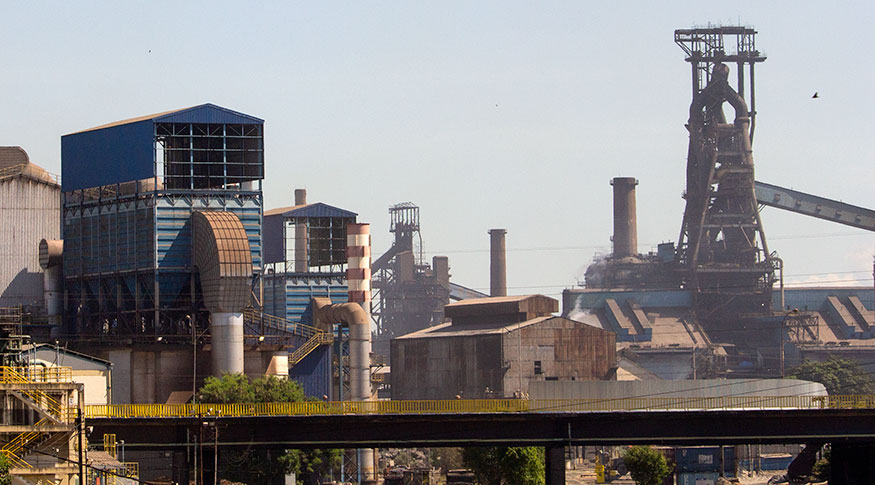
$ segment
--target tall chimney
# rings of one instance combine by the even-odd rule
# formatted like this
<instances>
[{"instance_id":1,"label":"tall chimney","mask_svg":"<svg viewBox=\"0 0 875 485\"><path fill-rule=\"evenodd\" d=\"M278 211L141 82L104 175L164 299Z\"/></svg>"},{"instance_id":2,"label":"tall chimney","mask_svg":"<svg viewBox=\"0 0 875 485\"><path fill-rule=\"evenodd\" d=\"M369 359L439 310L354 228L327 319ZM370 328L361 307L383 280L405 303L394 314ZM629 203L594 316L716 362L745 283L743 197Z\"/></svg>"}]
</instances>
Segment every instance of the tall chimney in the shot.
<instances>
[{"instance_id":1,"label":"tall chimney","mask_svg":"<svg viewBox=\"0 0 875 485\"><path fill-rule=\"evenodd\" d=\"M306 224L301 223L297 223L294 229L295 233L294 262L294 271L300 273L305 273L309 271L308 262L308 248L309 244L308 235ZM307 193L306 189L296 189L294 192L295 206L307 205Z\"/></svg>"},{"instance_id":2,"label":"tall chimney","mask_svg":"<svg viewBox=\"0 0 875 485\"><path fill-rule=\"evenodd\" d=\"M506 249L505 236L507 232L505 229L492 229L489 231L491 243L490 248L490 296L507 296L506 271Z\"/></svg>"},{"instance_id":3,"label":"tall chimney","mask_svg":"<svg viewBox=\"0 0 875 485\"><path fill-rule=\"evenodd\" d=\"M633 256L638 254L637 243L637 229L635 188L638 182L634 177L616 177L611 182L613 189L613 222L614 226L613 245L613 257L618 258Z\"/></svg>"}]
</instances>

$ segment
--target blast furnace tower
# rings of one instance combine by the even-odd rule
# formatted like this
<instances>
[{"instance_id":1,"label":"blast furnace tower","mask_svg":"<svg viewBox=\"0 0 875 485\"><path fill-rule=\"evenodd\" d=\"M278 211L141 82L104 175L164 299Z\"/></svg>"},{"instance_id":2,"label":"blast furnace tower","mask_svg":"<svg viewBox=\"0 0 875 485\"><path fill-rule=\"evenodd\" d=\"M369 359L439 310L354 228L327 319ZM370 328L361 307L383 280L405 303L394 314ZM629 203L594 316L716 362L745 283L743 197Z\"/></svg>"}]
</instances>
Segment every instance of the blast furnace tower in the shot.
<instances>
[{"instance_id":1,"label":"blast furnace tower","mask_svg":"<svg viewBox=\"0 0 875 485\"><path fill-rule=\"evenodd\" d=\"M684 287L693 290L698 316L722 320L769 312L776 260L769 252L754 190L754 168L752 145L756 116L754 82L755 65L766 59L755 47L755 30L743 26L675 30L675 42L685 51L692 70L692 100L688 122L689 142L685 198L686 204L677 252ZM730 64L736 65L737 90L730 87ZM724 102L734 109L734 121L727 122L723 109Z\"/></svg>"}]
</instances>

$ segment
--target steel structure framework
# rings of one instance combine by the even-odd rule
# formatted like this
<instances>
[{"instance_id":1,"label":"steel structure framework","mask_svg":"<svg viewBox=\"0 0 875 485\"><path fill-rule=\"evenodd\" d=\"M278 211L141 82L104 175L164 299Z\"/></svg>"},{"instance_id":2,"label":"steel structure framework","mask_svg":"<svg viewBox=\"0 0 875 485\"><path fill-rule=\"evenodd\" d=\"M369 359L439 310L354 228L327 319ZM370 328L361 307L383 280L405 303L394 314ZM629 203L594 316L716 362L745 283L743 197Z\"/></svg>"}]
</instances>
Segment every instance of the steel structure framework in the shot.
<instances>
[{"instance_id":1,"label":"steel structure framework","mask_svg":"<svg viewBox=\"0 0 875 485\"><path fill-rule=\"evenodd\" d=\"M232 211L243 223L252 253L255 303L260 306L262 213L262 195L259 184L263 176L263 126L261 120L241 122L154 122L150 131L135 140L139 143L149 143L153 148L152 177L64 191L62 201L66 311L66 330L80 339L88 336L111 340L115 337L132 336L192 335L192 327L206 329L209 322L201 294L199 277L192 258L193 244L191 214L195 211ZM94 157L106 156L95 152Z\"/></svg>"},{"instance_id":2,"label":"steel structure framework","mask_svg":"<svg viewBox=\"0 0 875 485\"><path fill-rule=\"evenodd\" d=\"M683 285L696 293L696 309L701 317L712 317L718 320L749 314L761 314L770 312L771 291L778 259L769 253L754 191L754 164L752 154L752 135L755 110L749 109L744 92L746 65L748 72L750 107L754 102L754 65L766 59L755 48L755 31L740 26L675 31L675 41L683 48L692 67L692 100L688 125L690 137L687 166L686 205L676 257L683 267ZM738 92L729 85L729 68L724 62L735 62L738 66ZM734 122L727 123L722 105L728 102L735 111ZM727 39L734 40L735 52L726 52Z\"/></svg>"},{"instance_id":3,"label":"steel structure framework","mask_svg":"<svg viewBox=\"0 0 875 485\"><path fill-rule=\"evenodd\" d=\"M389 342L392 338L441 323L443 316L443 307L449 302L450 288L437 281L432 267L423 260L419 207L409 201L389 207L390 231L395 237L392 247L372 264L372 298L371 314L376 327L374 346L375 353L388 355ZM401 276L402 265L412 264L412 280ZM408 252L412 253L412 262L403 255Z\"/></svg>"}]
</instances>

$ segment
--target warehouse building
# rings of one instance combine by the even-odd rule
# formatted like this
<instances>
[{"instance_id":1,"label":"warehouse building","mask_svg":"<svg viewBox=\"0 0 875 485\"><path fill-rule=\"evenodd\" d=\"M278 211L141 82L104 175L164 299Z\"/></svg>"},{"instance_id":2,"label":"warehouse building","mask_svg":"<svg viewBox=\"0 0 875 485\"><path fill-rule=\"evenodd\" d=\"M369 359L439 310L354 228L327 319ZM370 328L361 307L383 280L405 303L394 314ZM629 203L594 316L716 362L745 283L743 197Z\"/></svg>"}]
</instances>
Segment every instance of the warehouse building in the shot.
<instances>
[{"instance_id":1,"label":"warehouse building","mask_svg":"<svg viewBox=\"0 0 875 485\"><path fill-rule=\"evenodd\" d=\"M458 396L462 398L503 398L522 397L527 394L530 381L601 380L610 378L616 369L615 338L614 333L551 314L559 309L557 300L541 295L482 298L457 302L445 306L445 313L452 321L393 339L391 345L391 379L393 399L446 399Z\"/></svg>"},{"instance_id":2,"label":"warehouse building","mask_svg":"<svg viewBox=\"0 0 875 485\"><path fill-rule=\"evenodd\" d=\"M60 232L60 199L61 189L58 178L30 162L28 154L20 146L0 147L0 247L0 307L27 307L17 311L44 313L39 311L44 305L43 279L38 256L38 245L42 239L58 239Z\"/></svg>"}]
</instances>

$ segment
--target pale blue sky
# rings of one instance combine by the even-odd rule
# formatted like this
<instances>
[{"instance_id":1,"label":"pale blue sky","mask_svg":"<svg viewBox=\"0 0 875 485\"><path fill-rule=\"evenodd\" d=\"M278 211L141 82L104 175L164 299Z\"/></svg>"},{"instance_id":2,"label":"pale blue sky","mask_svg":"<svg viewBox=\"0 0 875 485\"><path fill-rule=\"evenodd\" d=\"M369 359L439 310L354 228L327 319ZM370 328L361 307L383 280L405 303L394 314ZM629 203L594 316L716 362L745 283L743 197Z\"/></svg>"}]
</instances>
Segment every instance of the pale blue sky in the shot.
<instances>
[{"instance_id":1,"label":"pale blue sky","mask_svg":"<svg viewBox=\"0 0 875 485\"><path fill-rule=\"evenodd\" d=\"M362 221L371 222L375 253L390 246L387 207L409 200L421 206L425 251L449 255L454 282L488 290L488 228L508 228L508 283L512 293L539 292L554 295L573 284L596 252L610 252L612 176L637 176L640 251L679 237L687 139L684 127L690 99L689 67L672 38L674 28L742 22L759 30L758 47L770 58L756 69L758 122L754 150L758 179L875 209L875 138L872 134L875 76L872 60L874 6L865 1L831 5L800 2L526 2L173 2L3 2L4 29L0 33L0 145L22 145L36 163L60 173L60 135L118 119L210 102L266 119L266 208L290 204L294 187L307 187L311 198L358 212ZM766 208L763 219L771 248L783 256L789 281L839 280L870 285L875 234Z\"/></svg>"}]
</instances>

